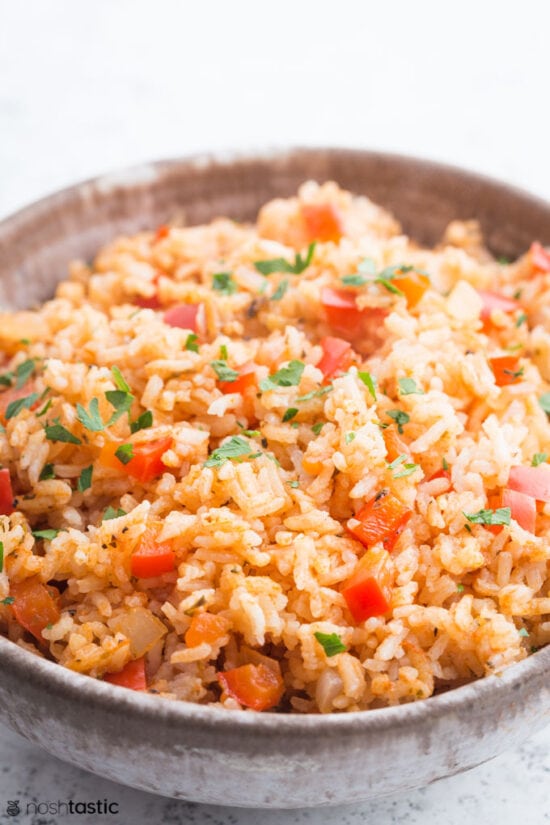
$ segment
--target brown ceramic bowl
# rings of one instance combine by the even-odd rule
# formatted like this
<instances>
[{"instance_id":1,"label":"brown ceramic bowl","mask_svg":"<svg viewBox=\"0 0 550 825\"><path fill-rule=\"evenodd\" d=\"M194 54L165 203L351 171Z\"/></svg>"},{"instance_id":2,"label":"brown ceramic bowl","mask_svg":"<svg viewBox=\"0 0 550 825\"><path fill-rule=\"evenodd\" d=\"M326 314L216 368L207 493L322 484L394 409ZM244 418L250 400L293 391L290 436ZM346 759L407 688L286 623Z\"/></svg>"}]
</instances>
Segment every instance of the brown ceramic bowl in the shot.
<instances>
[{"instance_id":1,"label":"brown ceramic bowl","mask_svg":"<svg viewBox=\"0 0 550 825\"><path fill-rule=\"evenodd\" d=\"M351 803L421 785L476 765L513 746L550 721L550 646L504 672L423 701L394 708L329 716L239 712L159 699L93 680L34 656L0 637L0 721L62 759L125 784L168 796L231 806L288 807ZM550 244L550 205L508 186L456 169L409 158L363 151L332 149L297 149L286 152L225 159L206 157L161 162L84 183L38 202L0 224L0 306L27 307L51 296L71 257L88 258L114 235L155 226L182 212L189 222L202 222L222 213L241 220L253 219L259 205L271 197L290 195L304 179L334 180L357 193L364 193L395 212L410 235L430 245L437 241L451 218L479 218L491 250L512 257L524 251L534 238Z\"/></svg>"}]
</instances>

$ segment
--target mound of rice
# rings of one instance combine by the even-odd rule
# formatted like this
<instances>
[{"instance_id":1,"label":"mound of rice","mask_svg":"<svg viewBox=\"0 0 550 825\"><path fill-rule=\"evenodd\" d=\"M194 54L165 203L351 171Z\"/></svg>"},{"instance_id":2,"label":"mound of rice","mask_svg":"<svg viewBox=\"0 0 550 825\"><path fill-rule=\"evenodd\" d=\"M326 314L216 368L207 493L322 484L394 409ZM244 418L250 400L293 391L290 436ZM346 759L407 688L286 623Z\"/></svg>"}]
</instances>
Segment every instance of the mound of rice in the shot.
<instances>
[{"instance_id":1,"label":"mound of rice","mask_svg":"<svg viewBox=\"0 0 550 825\"><path fill-rule=\"evenodd\" d=\"M334 185L308 182L294 198L267 203L252 227L221 218L204 227L166 227L113 241L91 264L73 263L55 298L34 312L0 314L0 631L15 643L72 670L170 698L237 708L311 713L369 709L421 699L519 662L549 641L550 428L545 410L550 407L550 255L537 243L515 263L495 261L485 249L476 223L451 223L439 248L425 250L403 235L393 217L364 197L354 197ZM376 608L359 586L360 609L350 598L354 574L365 569L387 604ZM392 501L403 519L369 524L369 507L381 501Z\"/></svg>"}]
</instances>

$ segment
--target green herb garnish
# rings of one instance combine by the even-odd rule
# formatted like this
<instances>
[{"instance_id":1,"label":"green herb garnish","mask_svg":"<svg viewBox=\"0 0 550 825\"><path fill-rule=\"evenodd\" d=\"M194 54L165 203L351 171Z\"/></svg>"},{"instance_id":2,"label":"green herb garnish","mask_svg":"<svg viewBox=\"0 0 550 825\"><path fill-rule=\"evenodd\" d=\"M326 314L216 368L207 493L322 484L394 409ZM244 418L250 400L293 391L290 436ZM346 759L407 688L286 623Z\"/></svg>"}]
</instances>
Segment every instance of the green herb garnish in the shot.
<instances>
[{"instance_id":1,"label":"green herb garnish","mask_svg":"<svg viewBox=\"0 0 550 825\"><path fill-rule=\"evenodd\" d=\"M320 421L311 426L312 432L316 435L318 436L326 422L322 421Z\"/></svg>"},{"instance_id":2,"label":"green herb garnish","mask_svg":"<svg viewBox=\"0 0 550 825\"><path fill-rule=\"evenodd\" d=\"M545 393L538 399L540 407L548 414L550 414L550 392Z\"/></svg>"},{"instance_id":3,"label":"green herb garnish","mask_svg":"<svg viewBox=\"0 0 550 825\"><path fill-rule=\"evenodd\" d=\"M316 241L309 245L305 258L302 258L301 254L297 253L292 264L284 258L278 258L253 262L254 266L262 275L266 276L278 272L294 274L300 275L311 263L316 245Z\"/></svg>"},{"instance_id":4,"label":"green herb garnish","mask_svg":"<svg viewBox=\"0 0 550 825\"><path fill-rule=\"evenodd\" d=\"M306 402L314 398L321 397L326 394L332 391L333 389L332 385L327 385L317 390L310 391L310 392L302 396L296 398L296 402Z\"/></svg>"},{"instance_id":5,"label":"green herb garnish","mask_svg":"<svg viewBox=\"0 0 550 825\"><path fill-rule=\"evenodd\" d=\"M213 275L212 285L212 289L224 295L232 295L238 291L238 287L233 278L232 273L226 272L221 272Z\"/></svg>"},{"instance_id":6,"label":"green herb garnish","mask_svg":"<svg viewBox=\"0 0 550 825\"><path fill-rule=\"evenodd\" d=\"M315 632L314 635L316 639L322 646L327 657L331 657L347 650L346 646L342 642L340 637L335 633L328 634L320 632Z\"/></svg>"},{"instance_id":7,"label":"green herb garnish","mask_svg":"<svg viewBox=\"0 0 550 825\"><path fill-rule=\"evenodd\" d=\"M394 420L397 426L399 434L403 434L403 426L410 421L410 416L405 412L397 409L387 410L386 415Z\"/></svg>"},{"instance_id":8,"label":"green herb garnish","mask_svg":"<svg viewBox=\"0 0 550 825\"><path fill-rule=\"evenodd\" d=\"M299 385L305 366L303 362L296 360L291 360L288 365L282 368L272 375L260 381L260 390L267 391L275 389L278 387L286 387Z\"/></svg>"},{"instance_id":9,"label":"green herb garnish","mask_svg":"<svg viewBox=\"0 0 550 825\"><path fill-rule=\"evenodd\" d=\"M298 408L288 408L285 412L282 418L283 423L284 422L288 422L289 421L296 416L298 412Z\"/></svg>"},{"instance_id":10,"label":"green herb garnish","mask_svg":"<svg viewBox=\"0 0 550 825\"><path fill-rule=\"evenodd\" d=\"M411 378L401 378L397 380L399 385L401 395L420 394L425 394L423 389L418 387L415 380Z\"/></svg>"},{"instance_id":11,"label":"green herb garnish","mask_svg":"<svg viewBox=\"0 0 550 825\"><path fill-rule=\"evenodd\" d=\"M399 466L401 464L406 460L407 456L406 454L401 454L389 464L387 464L387 468L388 470L392 470Z\"/></svg>"},{"instance_id":12,"label":"green herb garnish","mask_svg":"<svg viewBox=\"0 0 550 825\"><path fill-rule=\"evenodd\" d=\"M130 393L124 390L117 389L113 391L106 391L105 396L110 405L116 410L105 425L109 427L115 423L122 415L129 412L135 397Z\"/></svg>"},{"instance_id":13,"label":"green herb garnish","mask_svg":"<svg viewBox=\"0 0 550 825\"><path fill-rule=\"evenodd\" d=\"M47 425L45 428L46 439L55 442L73 443L79 445L82 443L80 439L75 436L62 425L58 423L54 423L53 425Z\"/></svg>"},{"instance_id":14,"label":"green herb garnish","mask_svg":"<svg viewBox=\"0 0 550 825\"><path fill-rule=\"evenodd\" d=\"M99 413L99 400L96 398L92 398L89 404L89 410L87 411L81 404L77 403L76 407L78 420L87 430L94 432L98 432L103 430L105 425ZM126 395L126 393L122 393L122 395ZM121 391L114 391L118 393Z\"/></svg>"},{"instance_id":15,"label":"green herb garnish","mask_svg":"<svg viewBox=\"0 0 550 825\"><path fill-rule=\"evenodd\" d=\"M43 468L39 476L39 481L46 480L55 478L54 466L53 463L47 463Z\"/></svg>"},{"instance_id":16,"label":"green herb garnish","mask_svg":"<svg viewBox=\"0 0 550 825\"><path fill-rule=\"evenodd\" d=\"M271 297L271 301L278 301L282 299L286 293L288 289L289 284L288 279L283 279L279 284L277 288Z\"/></svg>"},{"instance_id":17,"label":"green herb garnish","mask_svg":"<svg viewBox=\"0 0 550 825\"><path fill-rule=\"evenodd\" d=\"M120 370L117 366L113 366L111 370L115 384L118 390L126 393L131 394L131 389L130 387L124 378Z\"/></svg>"},{"instance_id":18,"label":"green herb garnish","mask_svg":"<svg viewBox=\"0 0 550 825\"><path fill-rule=\"evenodd\" d=\"M185 350L192 351L197 353L199 352L199 348L197 344L198 335L194 333L190 333L187 337L185 345Z\"/></svg>"},{"instance_id":19,"label":"green herb garnish","mask_svg":"<svg viewBox=\"0 0 550 825\"><path fill-rule=\"evenodd\" d=\"M393 478L396 479L407 477L416 471L419 467L419 465L414 463L405 463L402 469L398 472L393 474Z\"/></svg>"},{"instance_id":20,"label":"green herb garnish","mask_svg":"<svg viewBox=\"0 0 550 825\"><path fill-rule=\"evenodd\" d=\"M12 401L6 408L5 415L6 421L16 416L23 409L30 409L39 398L39 393L33 393L28 396Z\"/></svg>"},{"instance_id":21,"label":"green herb garnish","mask_svg":"<svg viewBox=\"0 0 550 825\"><path fill-rule=\"evenodd\" d=\"M504 507L493 510L491 509L483 509L475 513L463 513L469 522L478 524L489 525L509 525L511 516L511 507Z\"/></svg>"},{"instance_id":22,"label":"green herb garnish","mask_svg":"<svg viewBox=\"0 0 550 825\"><path fill-rule=\"evenodd\" d=\"M456 587L457 592L461 593L464 592L465 587L464 586L464 585L459 583Z\"/></svg>"},{"instance_id":23,"label":"green herb garnish","mask_svg":"<svg viewBox=\"0 0 550 825\"><path fill-rule=\"evenodd\" d=\"M548 458L548 454L544 453L538 453L534 454L531 462L531 466L536 467L546 462Z\"/></svg>"},{"instance_id":24,"label":"green herb garnish","mask_svg":"<svg viewBox=\"0 0 550 825\"><path fill-rule=\"evenodd\" d=\"M216 373L218 380L223 382L234 383L239 377L239 372L229 367L225 360L215 360L209 363Z\"/></svg>"},{"instance_id":25,"label":"green herb garnish","mask_svg":"<svg viewBox=\"0 0 550 825\"><path fill-rule=\"evenodd\" d=\"M135 433L143 429L150 428L153 424L153 415L151 411L145 411L134 421L130 423L130 427L131 433Z\"/></svg>"},{"instance_id":26,"label":"green herb garnish","mask_svg":"<svg viewBox=\"0 0 550 825\"><path fill-rule=\"evenodd\" d=\"M18 389L22 388L28 379L34 371L36 367L35 360L33 359L28 359L19 365L16 369L15 376L16 374L16 388Z\"/></svg>"},{"instance_id":27,"label":"green herb garnish","mask_svg":"<svg viewBox=\"0 0 550 825\"><path fill-rule=\"evenodd\" d=\"M251 455L252 451L249 443L239 436L232 436L229 440L213 451L205 463L204 467L214 467L219 468L228 460Z\"/></svg>"},{"instance_id":28,"label":"green herb garnish","mask_svg":"<svg viewBox=\"0 0 550 825\"><path fill-rule=\"evenodd\" d=\"M519 636L524 638L529 636L529 633L527 629L522 627L523 628L519 629L518 634Z\"/></svg>"},{"instance_id":29,"label":"green herb garnish","mask_svg":"<svg viewBox=\"0 0 550 825\"><path fill-rule=\"evenodd\" d=\"M130 443L126 443L119 446L115 452L115 456L121 463L125 465L129 463L134 457L133 445Z\"/></svg>"},{"instance_id":30,"label":"green herb garnish","mask_svg":"<svg viewBox=\"0 0 550 825\"><path fill-rule=\"evenodd\" d=\"M523 311L518 317L514 325L518 328L522 326L527 320L527 314Z\"/></svg>"},{"instance_id":31,"label":"green herb garnish","mask_svg":"<svg viewBox=\"0 0 550 825\"><path fill-rule=\"evenodd\" d=\"M356 437L356 433L352 431L351 432L347 432L344 436L344 440L346 445L349 444L354 441Z\"/></svg>"},{"instance_id":32,"label":"green herb garnish","mask_svg":"<svg viewBox=\"0 0 550 825\"><path fill-rule=\"evenodd\" d=\"M42 539L50 541L54 539L61 531L56 529L43 529L45 530L32 531L32 535L37 539Z\"/></svg>"},{"instance_id":33,"label":"green herb garnish","mask_svg":"<svg viewBox=\"0 0 550 825\"><path fill-rule=\"evenodd\" d=\"M359 371L358 376L362 382L366 385L373 399L376 400L376 380L369 372Z\"/></svg>"},{"instance_id":34,"label":"green herb garnish","mask_svg":"<svg viewBox=\"0 0 550 825\"><path fill-rule=\"evenodd\" d=\"M83 492L90 488L92 483L93 466L91 465L84 469L83 469L78 479L77 488L79 492Z\"/></svg>"},{"instance_id":35,"label":"green herb garnish","mask_svg":"<svg viewBox=\"0 0 550 825\"><path fill-rule=\"evenodd\" d=\"M120 508L115 510L112 506L108 506L103 515L102 521L110 520L118 518L122 516L126 515L126 511Z\"/></svg>"}]
</instances>

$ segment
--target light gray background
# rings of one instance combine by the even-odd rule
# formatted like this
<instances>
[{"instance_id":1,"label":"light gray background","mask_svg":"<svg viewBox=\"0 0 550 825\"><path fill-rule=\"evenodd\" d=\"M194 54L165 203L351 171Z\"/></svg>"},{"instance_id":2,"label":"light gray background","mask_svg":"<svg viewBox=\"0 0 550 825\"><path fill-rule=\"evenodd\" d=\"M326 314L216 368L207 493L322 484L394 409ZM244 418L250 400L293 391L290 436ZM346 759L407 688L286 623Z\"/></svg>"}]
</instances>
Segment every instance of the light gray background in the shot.
<instances>
[{"instance_id":1,"label":"light gray background","mask_svg":"<svg viewBox=\"0 0 550 825\"><path fill-rule=\"evenodd\" d=\"M50 191L86 177L145 160L205 151L296 144L365 146L415 154L462 165L510 181L550 199L550 165L547 159L550 133L549 58L550 4L544 0L513 2L373 2L369 0L279 0L274 4L250 0L193 3L179 0L0 0L0 215L7 214ZM550 730L542 731L524 745L475 770L424 789L357 807L320 811L268 812L230 810L173 802L122 788L57 761L0 727L0 820L33 825L55 822L50 819L4 818L6 801L19 798L24 809L28 801L108 799L120 803L119 817L59 817L59 822L135 824L256 825L395 823L461 825L498 821L500 825L535 825L550 821Z\"/></svg>"}]
</instances>

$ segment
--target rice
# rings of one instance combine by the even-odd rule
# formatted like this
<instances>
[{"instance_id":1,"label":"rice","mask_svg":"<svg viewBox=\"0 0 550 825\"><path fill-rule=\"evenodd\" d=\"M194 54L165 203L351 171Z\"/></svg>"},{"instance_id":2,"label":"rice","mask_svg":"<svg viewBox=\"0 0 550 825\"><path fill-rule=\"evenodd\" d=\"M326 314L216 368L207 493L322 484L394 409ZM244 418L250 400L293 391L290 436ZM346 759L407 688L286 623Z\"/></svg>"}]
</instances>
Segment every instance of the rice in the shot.
<instances>
[{"instance_id":1,"label":"rice","mask_svg":"<svg viewBox=\"0 0 550 825\"><path fill-rule=\"evenodd\" d=\"M253 226L222 218L200 227L171 226L112 241L91 264L76 261L53 299L34 312L0 314L0 631L15 643L77 672L172 699L239 708L307 713L365 710L422 699L517 663L550 641L550 512L548 386L550 255L536 243L515 263L498 262L485 250L476 222L453 222L436 248L424 249L402 234L396 219L364 197L356 197L332 184L307 182L295 197L266 203Z\"/></svg>"}]
</instances>

